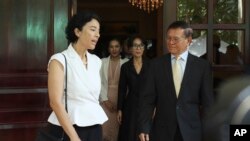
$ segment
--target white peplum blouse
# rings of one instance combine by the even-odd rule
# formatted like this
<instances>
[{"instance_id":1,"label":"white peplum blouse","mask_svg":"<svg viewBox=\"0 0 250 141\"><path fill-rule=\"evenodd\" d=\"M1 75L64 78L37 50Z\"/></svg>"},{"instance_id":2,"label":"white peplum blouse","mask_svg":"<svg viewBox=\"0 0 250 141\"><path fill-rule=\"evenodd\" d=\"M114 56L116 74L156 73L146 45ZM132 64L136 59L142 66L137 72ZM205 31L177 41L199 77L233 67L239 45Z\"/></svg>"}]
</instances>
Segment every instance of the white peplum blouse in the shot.
<instances>
[{"instance_id":1,"label":"white peplum blouse","mask_svg":"<svg viewBox=\"0 0 250 141\"><path fill-rule=\"evenodd\" d=\"M100 70L101 66L101 60L95 55L86 52L87 58L87 69L83 64L80 57L74 49L70 43L69 48L62 52L66 56L67 60L68 81L67 85L68 105L68 112L71 122L81 127L90 126L98 124L102 124L108 119L105 113L99 103L99 97L101 86ZM65 61L63 55L60 53L58 53L53 55L50 59L48 64L55 59L59 61L65 68ZM52 112L47 121L55 125L60 125L54 112ZM62 100L63 104L65 100L63 96Z\"/></svg>"}]
</instances>

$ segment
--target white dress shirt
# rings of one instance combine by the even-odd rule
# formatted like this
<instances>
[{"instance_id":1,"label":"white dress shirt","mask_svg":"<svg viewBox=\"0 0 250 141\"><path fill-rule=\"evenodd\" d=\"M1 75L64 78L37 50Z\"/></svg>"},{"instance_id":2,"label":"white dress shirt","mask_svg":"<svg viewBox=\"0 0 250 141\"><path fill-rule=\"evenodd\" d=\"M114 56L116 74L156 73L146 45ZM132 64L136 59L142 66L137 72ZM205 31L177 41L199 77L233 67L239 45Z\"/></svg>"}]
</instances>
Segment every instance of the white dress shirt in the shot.
<instances>
[{"instance_id":1,"label":"white dress shirt","mask_svg":"<svg viewBox=\"0 0 250 141\"><path fill-rule=\"evenodd\" d=\"M103 124L107 119L106 115L99 103L99 97L101 86L100 72L101 64L101 60L95 55L86 52L87 58L87 68L83 63L80 57L72 46L71 43L66 51L61 52L66 55L67 63L67 70L68 80L67 84L68 106L68 112L70 119L72 123L82 127L87 126L98 124ZM57 53L50 58L49 63L55 59L61 63L65 68L65 61L63 56L61 53ZM52 112L48 120L51 124L60 125L54 112ZM62 101L64 104L64 96Z\"/></svg>"}]
</instances>

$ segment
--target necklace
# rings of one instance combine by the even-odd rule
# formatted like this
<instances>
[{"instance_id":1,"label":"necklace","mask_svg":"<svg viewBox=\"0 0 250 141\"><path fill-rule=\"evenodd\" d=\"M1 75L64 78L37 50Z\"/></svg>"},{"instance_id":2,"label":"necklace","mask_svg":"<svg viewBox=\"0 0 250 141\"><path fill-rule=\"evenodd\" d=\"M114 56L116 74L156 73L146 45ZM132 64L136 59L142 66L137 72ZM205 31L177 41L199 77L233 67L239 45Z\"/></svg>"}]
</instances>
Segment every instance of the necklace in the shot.
<instances>
[{"instance_id":1,"label":"necklace","mask_svg":"<svg viewBox=\"0 0 250 141\"><path fill-rule=\"evenodd\" d=\"M84 65L87 65L87 57L86 50L84 50L77 48L76 44L72 44L72 45L74 49L80 57ZM81 52L83 53L80 53Z\"/></svg>"}]
</instances>

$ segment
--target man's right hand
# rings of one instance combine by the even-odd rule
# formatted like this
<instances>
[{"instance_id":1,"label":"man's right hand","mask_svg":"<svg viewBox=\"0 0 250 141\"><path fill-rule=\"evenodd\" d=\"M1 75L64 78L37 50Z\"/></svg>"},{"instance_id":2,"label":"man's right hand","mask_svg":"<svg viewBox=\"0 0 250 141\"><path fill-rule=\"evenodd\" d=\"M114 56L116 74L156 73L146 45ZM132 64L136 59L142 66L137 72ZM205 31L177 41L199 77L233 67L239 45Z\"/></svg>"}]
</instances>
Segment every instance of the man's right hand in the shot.
<instances>
[{"instance_id":1,"label":"man's right hand","mask_svg":"<svg viewBox=\"0 0 250 141\"><path fill-rule=\"evenodd\" d=\"M149 134L144 133L140 133L139 135L140 141L149 141Z\"/></svg>"}]
</instances>

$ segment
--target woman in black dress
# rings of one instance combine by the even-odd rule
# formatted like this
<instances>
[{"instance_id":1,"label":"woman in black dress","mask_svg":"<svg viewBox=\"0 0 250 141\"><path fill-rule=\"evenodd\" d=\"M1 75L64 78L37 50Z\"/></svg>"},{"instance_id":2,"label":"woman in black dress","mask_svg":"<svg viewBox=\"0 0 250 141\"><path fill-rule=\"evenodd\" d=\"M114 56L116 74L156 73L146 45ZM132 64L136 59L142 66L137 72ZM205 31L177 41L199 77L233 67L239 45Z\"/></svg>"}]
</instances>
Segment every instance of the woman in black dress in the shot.
<instances>
[{"instance_id":1,"label":"woman in black dress","mask_svg":"<svg viewBox=\"0 0 250 141\"><path fill-rule=\"evenodd\" d=\"M144 77L146 69L148 68L148 62L143 56L143 55L146 45L145 41L140 37L140 36L136 35L130 39L128 46L132 54L132 58L127 62L123 64L121 68L119 84L118 93L118 121L120 124L119 134L119 138L118 141L137 141L139 138L137 134L137 128L136 130L137 120L137 116L138 98L140 86L141 79Z\"/></svg>"}]
</instances>

